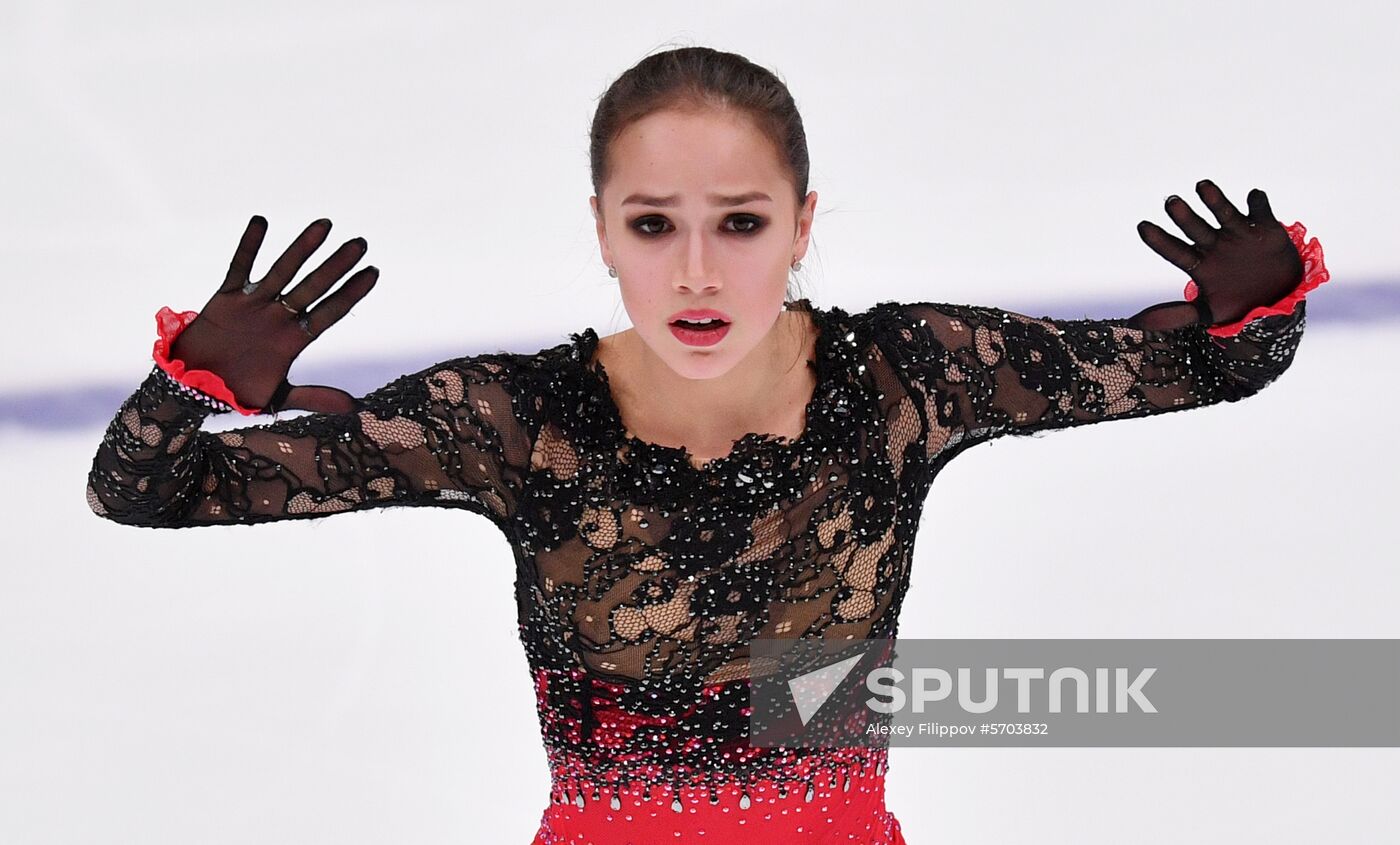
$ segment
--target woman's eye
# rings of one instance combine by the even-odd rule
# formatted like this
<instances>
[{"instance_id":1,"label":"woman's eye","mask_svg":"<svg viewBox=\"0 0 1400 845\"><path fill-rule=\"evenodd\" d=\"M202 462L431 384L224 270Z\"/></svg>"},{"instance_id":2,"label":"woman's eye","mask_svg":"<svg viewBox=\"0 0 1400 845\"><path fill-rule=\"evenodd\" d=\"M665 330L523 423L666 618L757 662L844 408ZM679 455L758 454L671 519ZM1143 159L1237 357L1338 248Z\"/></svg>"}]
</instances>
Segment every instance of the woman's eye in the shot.
<instances>
[{"instance_id":1,"label":"woman's eye","mask_svg":"<svg viewBox=\"0 0 1400 845\"><path fill-rule=\"evenodd\" d=\"M730 228L726 225L726 231L736 234L748 235L756 233L764 227L764 220L754 215L743 214L732 216L726 219L726 224L737 224L738 228ZM648 236L658 236L665 233L665 228L669 225L665 218L654 216L640 218L632 223L633 228L642 234Z\"/></svg>"},{"instance_id":2,"label":"woman's eye","mask_svg":"<svg viewBox=\"0 0 1400 845\"><path fill-rule=\"evenodd\" d=\"M758 232L763 226L763 219L752 215L736 215L728 219L734 222L741 224L745 227L734 231L743 234L753 234Z\"/></svg>"},{"instance_id":3,"label":"woman's eye","mask_svg":"<svg viewBox=\"0 0 1400 845\"><path fill-rule=\"evenodd\" d=\"M662 232L649 230L643 227L651 225L664 225L666 221L662 218L654 217L645 217L634 222L633 226L644 235L658 235Z\"/></svg>"}]
</instances>

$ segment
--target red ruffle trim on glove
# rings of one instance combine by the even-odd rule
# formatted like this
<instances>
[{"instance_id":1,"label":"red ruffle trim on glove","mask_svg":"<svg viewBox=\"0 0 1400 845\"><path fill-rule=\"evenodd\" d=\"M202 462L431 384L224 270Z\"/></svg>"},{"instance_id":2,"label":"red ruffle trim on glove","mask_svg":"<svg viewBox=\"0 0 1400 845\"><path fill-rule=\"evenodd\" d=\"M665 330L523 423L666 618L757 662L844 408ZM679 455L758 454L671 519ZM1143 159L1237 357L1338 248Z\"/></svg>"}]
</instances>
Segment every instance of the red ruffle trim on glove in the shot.
<instances>
[{"instance_id":1,"label":"red ruffle trim on glove","mask_svg":"<svg viewBox=\"0 0 1400 845\"><path fill-rule=\"evenodd\" d=\"M1285 228L1304 263L1304 278L1297 288L1274 304L1254 307L1243 318L1230 324L1209 326L1206 330L1211 335L1225 337L1237 335L1248 322L1263 316L1292 314L1297 303L1305 298L1305 294L1328 280L1331 276L1324 264L1322 247L1315 237L1304 245L1305 227L1299 221ZM1185 301L1195 300L1199 292L1194 280L1188 280L1184 293Z\"/></svg>"},{"instance_id":2,"label":"red ruffle trim on glove","mask_svg":"<svg viewBox=\"0 0 1400 845\"><path fill-rule=\"evenodd\" d=\"M153 357L157 366L181 383L229 404L238 412L245 415L255 415L262 412L258 409L252 409L242 406L220 376L208 370L188 369L183 361L169 357L175 339L199 314L194 311L175 312L167 306L160 309L155 316L158 335L153 348Z\"/></svg>"}]
</instances>

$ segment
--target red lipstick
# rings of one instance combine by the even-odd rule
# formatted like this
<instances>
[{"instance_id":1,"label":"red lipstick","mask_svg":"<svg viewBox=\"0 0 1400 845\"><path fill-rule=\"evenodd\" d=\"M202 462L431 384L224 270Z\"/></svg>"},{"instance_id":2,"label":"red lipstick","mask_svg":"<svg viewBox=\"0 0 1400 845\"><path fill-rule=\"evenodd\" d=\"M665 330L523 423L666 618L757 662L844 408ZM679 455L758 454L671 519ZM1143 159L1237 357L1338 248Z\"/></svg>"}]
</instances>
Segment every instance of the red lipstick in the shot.
<instances>
[{"instance_id":1,"label":"red lipstick","mask_svg":"<svg viewBox=\"0 0 1400 845\"><path fill-rule=\"evenodd\" d=\"M703 347L715 345L727 334L731 321L726 313L713 309L687 309L671 315L668 324L673 335L683 343L692 346Z\"/></svg>"}]
</instances>

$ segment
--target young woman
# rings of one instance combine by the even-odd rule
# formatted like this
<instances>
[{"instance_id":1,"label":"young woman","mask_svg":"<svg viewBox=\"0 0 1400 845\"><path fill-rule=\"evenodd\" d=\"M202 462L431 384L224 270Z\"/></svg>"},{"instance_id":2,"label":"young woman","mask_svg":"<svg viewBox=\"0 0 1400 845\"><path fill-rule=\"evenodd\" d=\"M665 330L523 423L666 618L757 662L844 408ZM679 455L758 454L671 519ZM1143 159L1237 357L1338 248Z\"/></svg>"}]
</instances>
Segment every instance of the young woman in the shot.
<instances>
[{"instance_id":1,"label":"young woman","mask_svg":"<svg viewBox=\"0 0 1400 845\"><path fill-rule=\"evenodd\" d=\"M884 302L854 314L791 297L786 284L806 251L815 208L802 123L787 88L769 72L736 55L697 47L651 55L620 77L601 99L592 128L593 211L602 255L634 327L602 338L591 327L539 352L481 354L448 360L396 380L360 399L328 386L293 386L285 379L294 358L374 287L378 270L367 266L331 290L365 253L364 239L350 240L295 286L288 284L328 234L330 221L314 221L256 283L248 278L268 224L254 216L217 291L201 313L160 310L153 371L115 415L93 462L86 496L95 513L125 525L180 527L309 518L382 506L440 506L478 512L498 526L515 550L520 631L532 671L554 790L535 843L816 842L902 843L899 825L884 806L885 749L761 749L748 744L748 642L755 638L893 638L921 510L933 479L956 454L994 438L1238 401L1271 384L1291 363L1304 327L1304 294L1327 279L1319 244L1275 220L1264 192L1252 190L1243 214L1208 180L1196 186L1218 229L1174 196L1165 209L1191 243L1143 221L1142 240L1192 277L1183 300L1158 304L1124 320L1049 320L983 306ZM210 413L290 408L316 413L219 433L200 431Z\"/></svg>"}]
</instances>

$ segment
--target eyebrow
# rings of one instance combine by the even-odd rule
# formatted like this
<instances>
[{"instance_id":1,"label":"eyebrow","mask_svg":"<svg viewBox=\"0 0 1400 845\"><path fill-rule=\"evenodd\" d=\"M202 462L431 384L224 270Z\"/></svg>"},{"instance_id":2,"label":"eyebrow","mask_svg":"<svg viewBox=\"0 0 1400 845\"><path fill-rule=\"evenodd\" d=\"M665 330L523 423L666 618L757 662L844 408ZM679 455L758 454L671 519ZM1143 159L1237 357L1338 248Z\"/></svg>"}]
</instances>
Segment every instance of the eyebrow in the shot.
<instances>
[{"instance_id":1,"label":"eyebrow","mask_svg":"<svg viewBox=\"0 0 1400 845\"><path fill-rule=\"evenodd\" d=\"M768 195L760 191L753 191L736 195L708 194L711 204L726 206L735 206L754 201L772 201ZM636 204L665 207L677 205L678 196L674 194L663 197L634 193L623 200L622 205Z\"/></svg>"}]
</instances>

